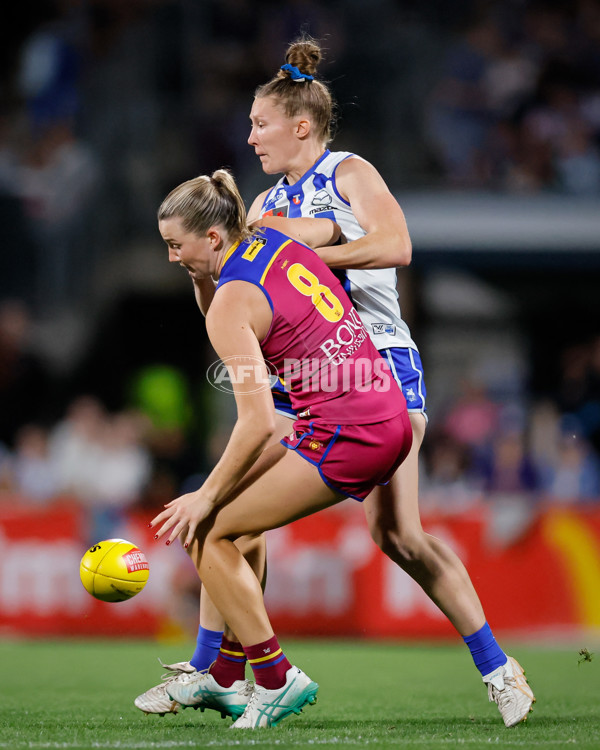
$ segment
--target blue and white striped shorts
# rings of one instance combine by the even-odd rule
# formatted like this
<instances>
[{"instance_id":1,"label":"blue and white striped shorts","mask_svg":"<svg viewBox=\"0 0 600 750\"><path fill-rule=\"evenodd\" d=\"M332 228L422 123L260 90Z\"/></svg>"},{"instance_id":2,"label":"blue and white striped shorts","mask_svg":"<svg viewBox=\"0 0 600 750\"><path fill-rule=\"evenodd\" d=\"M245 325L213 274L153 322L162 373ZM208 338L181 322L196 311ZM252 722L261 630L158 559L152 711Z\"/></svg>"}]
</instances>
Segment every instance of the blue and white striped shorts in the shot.
<instances>
[{"instance_id":1,"label":"blue and white striped shorts","mask_svg":"<svg viewBox=\"0 0 600 750\"><path fill-rule=\"evenodd\" d=\"M423 368L419 352L411 348L396 348L381 349L380 354L387 362L394 377L400 386L406 401L408 413L426 413L426 388L424 380Z\"/></svg>"}]
</instances>

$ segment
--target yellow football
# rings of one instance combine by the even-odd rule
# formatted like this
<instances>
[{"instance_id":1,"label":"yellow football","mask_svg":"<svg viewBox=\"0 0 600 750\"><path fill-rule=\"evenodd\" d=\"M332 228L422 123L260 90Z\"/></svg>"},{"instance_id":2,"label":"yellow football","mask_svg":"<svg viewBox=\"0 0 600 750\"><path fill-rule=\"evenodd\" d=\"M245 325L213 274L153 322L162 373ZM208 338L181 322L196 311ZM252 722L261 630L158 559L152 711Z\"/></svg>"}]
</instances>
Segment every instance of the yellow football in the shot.
<instances>
[{"instance_id":1,"label":"yellow football","mask_svg":"<svg viewBox=\"0 0 600 750\"><path fill-rule=\"evenodd\" d=\"M85 589L94 597L105 602L118 602L128 600L137 594L144 588L149 576L149 564L143 552L134 544L122 539L109 539L100 542L91 547L84 555L80 564L80 578Z\"/></svg>"}]
</instances>

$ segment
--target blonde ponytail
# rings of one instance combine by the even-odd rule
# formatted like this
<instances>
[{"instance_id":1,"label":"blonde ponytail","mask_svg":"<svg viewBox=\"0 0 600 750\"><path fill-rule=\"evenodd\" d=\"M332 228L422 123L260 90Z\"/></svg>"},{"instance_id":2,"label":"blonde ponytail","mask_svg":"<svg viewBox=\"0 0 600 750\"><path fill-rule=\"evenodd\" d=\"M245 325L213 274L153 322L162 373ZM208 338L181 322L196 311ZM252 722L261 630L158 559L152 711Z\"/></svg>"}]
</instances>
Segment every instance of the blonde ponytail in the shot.
<instances>
[{"instance_id":1,"label":"blonde ponytail","mask_svg":"<svg viewBox=\"0 0 600 750\"><path fill-rule=\"evenodd\" d=\"M171 191L162 202L158 210L158 221L176 217L181 219L182 225L186 232L190 232L204 237L211 226L222 225L228 233L231 239L243 239L251 235L248 225L245 206L232 174L227 169L218 169L211 175L202 175L182 183Z\"/></svg>"}]
</instances>

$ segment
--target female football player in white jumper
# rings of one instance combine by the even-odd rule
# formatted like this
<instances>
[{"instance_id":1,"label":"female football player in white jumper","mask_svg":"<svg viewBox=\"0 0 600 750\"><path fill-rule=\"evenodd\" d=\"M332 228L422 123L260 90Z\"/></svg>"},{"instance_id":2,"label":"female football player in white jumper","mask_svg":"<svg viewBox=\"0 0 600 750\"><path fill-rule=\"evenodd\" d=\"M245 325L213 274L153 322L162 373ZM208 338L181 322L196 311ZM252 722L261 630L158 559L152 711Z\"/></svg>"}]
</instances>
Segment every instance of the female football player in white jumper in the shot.
<instances>
[{"instance_id":1,"label":"female football player in white jumper","mask_svg":"<svg viewBox=\"0 0 600 750\"><path fill-rule=\"evenodd\" d=\"M377 488L363 503L370 534L383 551L415 580L452 623L466 643L488 689L489 699L497 704L506 727L525 721L535 699L519 664L500 649L486 621L484 611L464 565L447 544L422 530L418 505L418 454L426 428L424 376L418 351L399 309L395 268L409 265L411 258L411 243L403 212L377 170L370 163L352 153L328 151L334 110L329 87L314 77L322 55L318 43L306 37L288 46L285 63L272 80L257 89L250 116L251 130L249 141L267 174L283 174L275 186L256 197L248 214L251 223L272 227L302 239L302 224L308 219L329 218L341 227L347 244L319 248L317 252L342 281L374 343L389 364L403 391L412 424L413 440L411 452L387 486ZM209 665L193 663L174 664L167 680L136 699L136 705L146 712L163 713L177 708L170 698L182 697L189 706L194 668L201 669ZM212 637L217 648L223 622L205 594L201 602L201 635ZM278 422L278 439L289 433L294 413L282 387L273 390ZM194 287L200 309L206 313L215 289L210 281ZM252 548L257 572L261 570L265 546ZM180 679L189 687L177 689Z\"/></svg>"}]
</instances>

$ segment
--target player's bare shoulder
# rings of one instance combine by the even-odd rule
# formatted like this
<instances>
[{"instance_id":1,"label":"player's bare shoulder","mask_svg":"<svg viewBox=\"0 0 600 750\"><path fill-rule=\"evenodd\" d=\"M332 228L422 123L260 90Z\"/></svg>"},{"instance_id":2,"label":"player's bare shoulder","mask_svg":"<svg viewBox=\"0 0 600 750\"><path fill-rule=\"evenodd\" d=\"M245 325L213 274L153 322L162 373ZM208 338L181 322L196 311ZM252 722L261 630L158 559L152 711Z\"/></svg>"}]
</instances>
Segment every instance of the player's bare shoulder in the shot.
<instances>
[{"instance_id":1,"label":"player's bare shoulder","mask_svg":"<svg viewBox=\"0 0 600 750\"><path fill-rule=\"evenodd\" d=\"M260 193L256 198L255 198L250 207L248 211L248 223L251 224L257 221L261 216L261 210L265 199L272 189L272 187Z\"/></svg>"},{"instance_id":2,"label":"player's bare shoulder","mask_svg":"<svg viewBox=\"0 0 600 750\"><path fill-rule=\"evenodd\" d=\"M349 200L353 193L365 190L381 192L388 192L387 185L376 168L368 161L362 157L355 154L341 161L336 170L336 185L340 194L345 200Z\"/></svg>"},{"instance_id":3,"label":"player's bare shoulder","mask_svg":"<svg viewBox=\"0 0 600 750\"><path fill-rule=\"evenodd\" d=\"M240 327L247 326L253 330L260 337L265 335L271 323L272 317L272 311L265 295L256 284L242 279L234 279L218 287L213 301L206 317L207 331L211 340L214 335L227 337L227 333L232 325Z\"/></svg>"}]
</instances>

